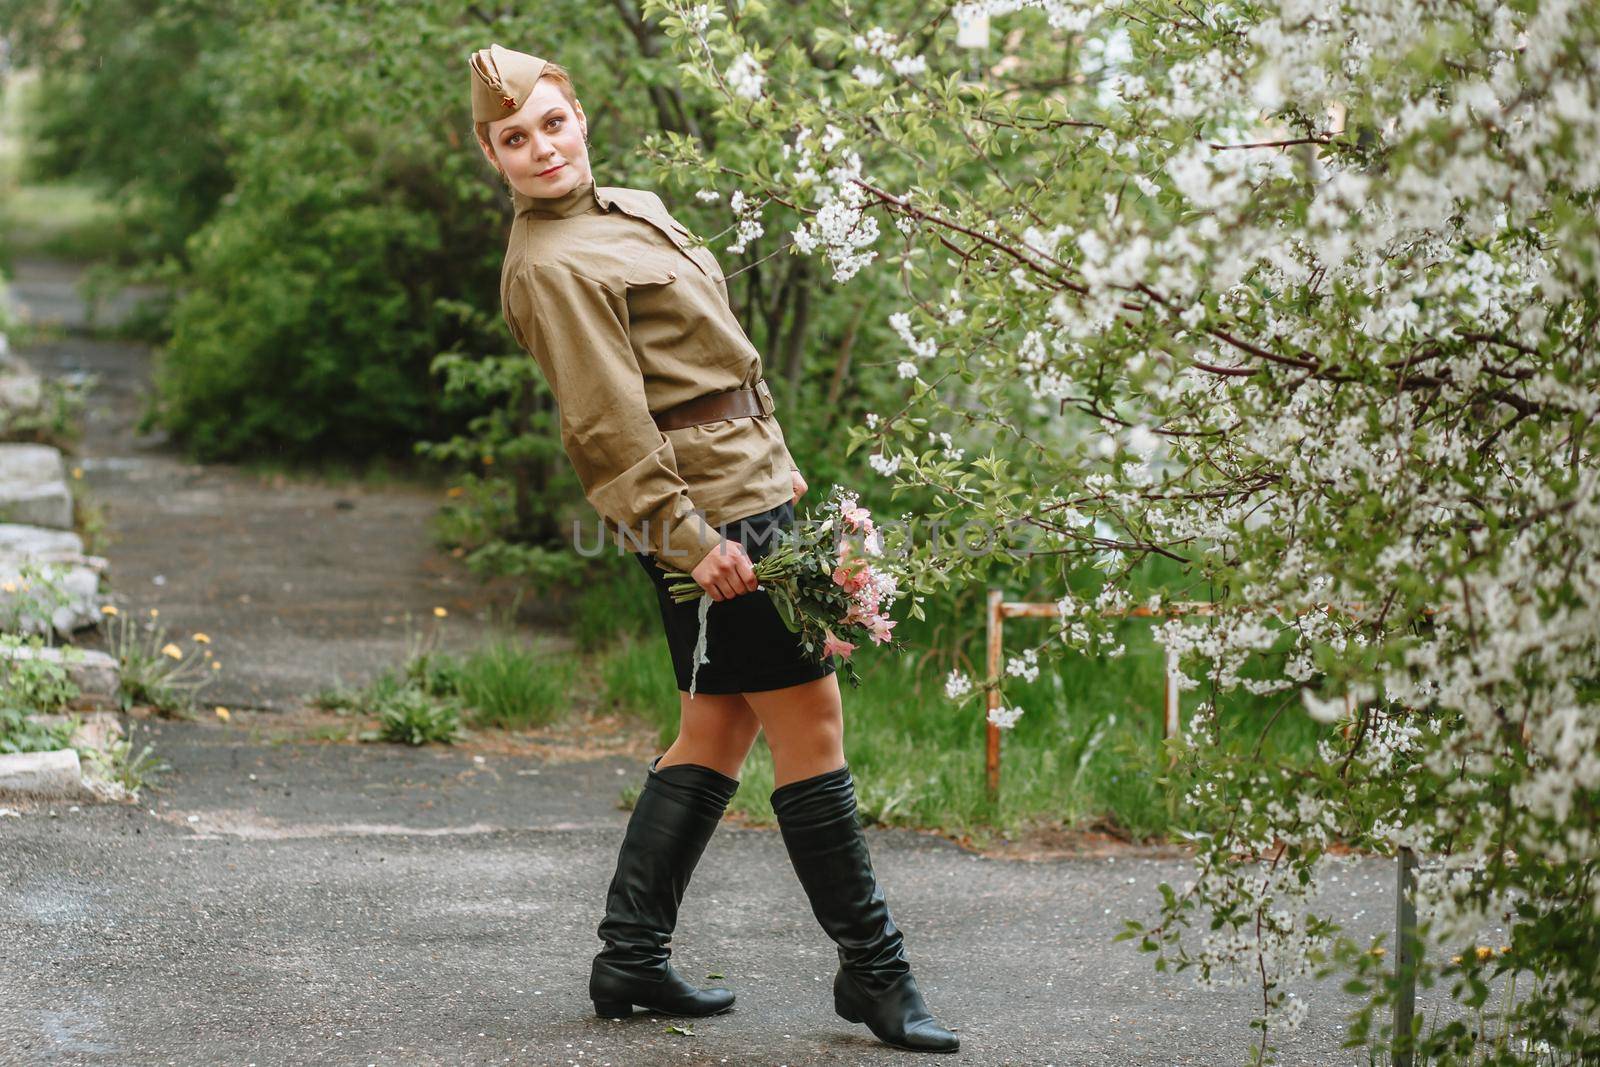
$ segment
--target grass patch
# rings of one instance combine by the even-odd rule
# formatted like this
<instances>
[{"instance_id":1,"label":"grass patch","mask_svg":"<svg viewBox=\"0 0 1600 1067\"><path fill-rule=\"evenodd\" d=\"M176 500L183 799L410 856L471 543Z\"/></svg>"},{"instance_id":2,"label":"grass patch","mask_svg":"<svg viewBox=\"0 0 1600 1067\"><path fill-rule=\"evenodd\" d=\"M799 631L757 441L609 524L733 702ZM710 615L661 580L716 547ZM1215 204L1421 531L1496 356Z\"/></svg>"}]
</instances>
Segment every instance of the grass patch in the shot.
<instances>
[{"instance_id":1,"label":"grass patch","mask_svg":"<svg viewBox=\"0 0 1600 1067\"><path fill-rule=\"evenodd\" d=\"M633 715L655 729L659 745L668 745L677 735L679 715L678 689L667 647L663 638L637 635L624 631L611 647L597 654L602 692L607 703L624 713Z\"/></svg>"},{"instance_id":2,"label":"grass patch","mask_svg":"<svg viewBox=\"0 0 1600 1067\"><path fill-rule=\"evenodd\" d=\"M479 728L528 729L550 724L566 717L580 664L540 638L530 643L510 633L499 633L483 645L464 654L431 650L415 651L400 668L385 671L361 688L330 687L312 696L311 704L343 714L378 716L379 728L362 735L363 739L393 741L410 744L452 743L464 736L466 724Z\"/></svg>"},{"instance_id":3,"label":"grass patch","mask_svg":"<svg viewBox=\"0 0 1600 1067\"><path fill-rule=\"evenodd\" d=\"M498 637L458 661L454 690L473 711L476 725L517 729L550 724L565 716L578 667L573 658L560 656L547 648L528 648L508 638Z\"/></svg>"}]
</instances>

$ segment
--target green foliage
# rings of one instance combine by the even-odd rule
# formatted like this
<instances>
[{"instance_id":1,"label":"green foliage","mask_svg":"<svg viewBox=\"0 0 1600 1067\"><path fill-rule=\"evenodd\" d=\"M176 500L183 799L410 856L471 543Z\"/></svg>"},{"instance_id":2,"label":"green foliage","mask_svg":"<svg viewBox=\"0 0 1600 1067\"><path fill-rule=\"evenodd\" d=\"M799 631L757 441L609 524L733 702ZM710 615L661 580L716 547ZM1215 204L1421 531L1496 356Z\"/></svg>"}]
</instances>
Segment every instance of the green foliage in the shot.
<instances>
[{"instance_id":1,"label":"green foliage","mask_svg":"<svg viewBox=\"0 0 1600 1067\"><path fill-rule=\"evenodd\" d=\"M590 561L589 568L568 613L566 630L574 637L581 651L589 652L602 648L624 633L646 641L659 636L661 624L658 604L649 580L632 557L618 555L613 548Z\"/></svg>"},{"instance_id":2,"label":"green foliage","mask_svg":"<svg viewBox=\"0 0 1600 1067\"><path fill-rule=\"evenodd\" d=\"M47 562L43 563L29 559L18 565L16 579L6 583L5 596L0 602L0 633L38 632L42 630L53 632L52 619L56 611L73 603L73 597L63 584L65 567ZM10 521L4 514L0 512L0 521Z\"/></svg>"},{"instance_id":3,"label":"green foliage","mask_svg":"<svg viewBox=\"0 0 1600 1067\"><path fill-rule=\"evenodd\" d=\"M76 727L74 720L58 724L45 724L31 718L26 707L0 703L0 754L47 752L66 748Z\"/></svg>"},{"instance_id":4,"label":"green foliage","mask_svg":"<svg viewBox=\"0 0 1600 1067\"><path fill-rule=\"evenodd\" d=\"M401 687L383 697L376 706L379 724L376 730L363 735L364 738L418 746L431 743L455 743L462 735L459 706L452 701L438 699L420 686L412 684Z\"/></svg>"},{"instance_id":5,"label":"green foliage","mask_svg":"<svg viewBox=\"0 0 1600 1067\"><path fill-rule=\"evenodd\" d=\"M110 223L125 257L152 262L180 254L185 243L213 214L232 184L225 141L218 120L235 84L229 75L238 7L215 0L183 0L177 4L149 0L0 0L0 22L14 46L13 63L38 66L42 79L29 101L32 111L26 176L33 179L70 177L91 180L117 205Z\"/></svg>"},{"instance_id":6,"label":"green foliage","mask_svg":"<svg viewBox=\"0 0 1600 1067\"><path fill-rule=\"evenodd\" d=\"M56 713L79 696L81 691L71 677L71 666L82 658L81 650L71 646L63 647L61 660L24 656L19 653L37 653L48 647L41 635L0 634L0 674L0 706L42 713Z\"/></svg>"},{"instance_id":7,"label":"green foliage","mask_svg":"<svg viewBox=\"0 0 1600 1067\"><path fill-rule=\"evenodd\" d=\"M416 644L400 668L384 671L358 691L333 687L315 695L314 702L324 709L353 714L376 714L380 720L380 728L365 735L368 739L398 740L413 744L456 740L465 733L461 721L468 718L476 726L519 730L546 725L564 718L570 706L579 667L573 659L539 640L530 646L512 634L495 634L488 642L463 653L445 652L433 647L436 631Z\"/></svg>"}]
</instances>

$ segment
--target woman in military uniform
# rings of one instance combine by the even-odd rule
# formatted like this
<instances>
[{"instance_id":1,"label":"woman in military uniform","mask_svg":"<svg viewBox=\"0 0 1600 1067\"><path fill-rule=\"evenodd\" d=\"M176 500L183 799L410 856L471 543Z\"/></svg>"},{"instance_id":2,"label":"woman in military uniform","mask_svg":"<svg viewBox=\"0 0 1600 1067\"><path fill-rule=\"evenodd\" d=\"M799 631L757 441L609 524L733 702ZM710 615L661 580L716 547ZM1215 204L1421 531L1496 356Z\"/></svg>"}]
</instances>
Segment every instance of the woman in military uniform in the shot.
<instances>
[{"instance_id":1,"label":"woman in military uniform","mask_svg":"<svg viewBox=\"0 0 1600 1067\"><path fill-rule=\"evenodd\" d=\"M556 399L563 447L606 532L638 559L654 586L680 691L681 721L677 740L652 761L623 839L598 934L605 944L593 962L589 991L599 1016L623 1017L636 1006L664 1014L702 1017L731 1008L732 991L690 985L670 967L668 944L688 879L738 786L738 776L758 732L765 731L775 766L772 805L789 855L821 926L839 947L833 997L839 1014L896 1046L921 1051L955 1051L959 1041L927 1011L875 874L857 817L854 783L843 753L841 700L833 660L811 660L757 584L751 564L770 550L807 486L785 445L758 354L736 321L716 257L671 216L653 191L596 185L588 162L586 117L561 66L493 44L471 56L472 108L479 146L512 191L514 211L500 285L503 313L513 337L537 362ZM707 614L707 650L692 700L687 692L698 623L695 603L672 604L658 560L693 577L715 602Z\"/></svg>"}]
</instances>

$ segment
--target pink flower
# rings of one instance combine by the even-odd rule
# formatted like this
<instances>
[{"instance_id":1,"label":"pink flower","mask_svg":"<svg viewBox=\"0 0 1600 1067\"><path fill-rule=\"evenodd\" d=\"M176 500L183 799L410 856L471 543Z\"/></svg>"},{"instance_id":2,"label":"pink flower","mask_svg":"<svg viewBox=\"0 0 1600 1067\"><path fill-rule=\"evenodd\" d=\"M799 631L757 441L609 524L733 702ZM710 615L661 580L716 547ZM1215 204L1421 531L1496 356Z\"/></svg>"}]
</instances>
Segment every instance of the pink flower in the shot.
<instances>
[{"instance_id":1,"label":"pink flower","mask_svg":"<svg viewBox=\"0 0 1600 1067\"><path fill-rule=\"evenodd\" d=\"M854 568L844 565L835 568L832 576L835 583L843 588L849 593L854 594L870 584L871 577L870 568L864 565Z\"/></svg>"},{"instance_id":2,"label":"pink flower","mask_svg":"<svg viewBox=\"0 0 1600 1067\"><path fill-rule=\"evenodd\" d=\"M874 529L870 516L870 511L850 500L841 504L840 512L843 520L853 529L870 532Z\"/></svg>"},{"instance_id":3,"label":"pink flower","mask_svg":"<svg viewBox=\"0 0 1600 1067\"><path fill-rule=\"evenodd\" d=\"M824 656L839 655L846 658L857 648L855 644L836 637L831 630L825 630Z\"/></svg>"},{"instance_id":4,"label":"pink flower","mask_svg":"<svg viewBox=\"0 0 1600 1067\"><path fill-rule=\"evenodd\" d=\"M878 613L880 599L875 590L868 588L854 595L847 609L844 621L848 623L865 624L867 620Z\"/></svg>"},{"instance_id":5,"label":"pink flower","mask_svg":"<svg viewBox=\"0 0 1600 1067\"><path fill-rule=\"evenodd\" d=\"M880 615L876 615L865 621L871 637L875 643L882 644L890 639L890 632L897 623Z\"/></svg>"}]
</instances>

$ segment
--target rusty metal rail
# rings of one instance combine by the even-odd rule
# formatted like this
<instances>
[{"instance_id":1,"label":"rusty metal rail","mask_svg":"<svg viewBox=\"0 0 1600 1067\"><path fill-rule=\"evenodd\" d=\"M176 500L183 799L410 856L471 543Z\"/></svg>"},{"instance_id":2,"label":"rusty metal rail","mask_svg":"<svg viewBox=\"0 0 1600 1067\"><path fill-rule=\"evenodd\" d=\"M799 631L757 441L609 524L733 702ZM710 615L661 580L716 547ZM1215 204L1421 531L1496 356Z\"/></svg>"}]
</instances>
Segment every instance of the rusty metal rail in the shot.
<instances>
[{"instance_id":1,"label":"rusty metal rail","mask_svg":"<svg viewBox=\"0 0 1600 1067\"><path fill-rule=\"evenodd\" d=\"M1006 601L1002 589L991 588L988 595L987 610L987 712L996 711L1000 701L999 683L1003 656L1003 625L1006 618L1058 618L1060 614L1056 602L1034 602ZM1180 727L1180 709L1176 658L1169 652L1167 656L1162 715L1163 739L1175 736ZM1144 607L1115 612L1101 612L1103 617L1166 618L1196 614L1212 614L1213 606L1205 602L1179 602L1154 610ZM1001 730L991 721L987 721L986 771L988 792L992 798L998 794L1000 778Z\"/></svg>"}]
</instances>

